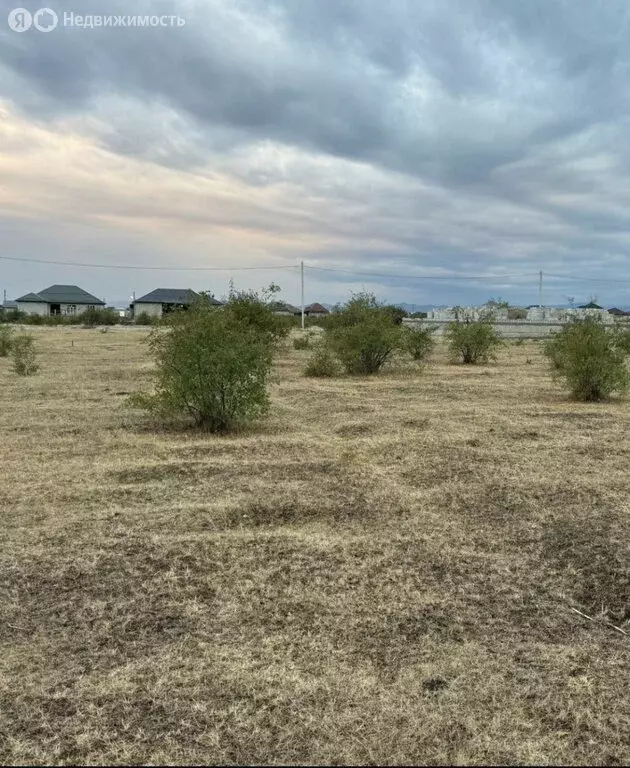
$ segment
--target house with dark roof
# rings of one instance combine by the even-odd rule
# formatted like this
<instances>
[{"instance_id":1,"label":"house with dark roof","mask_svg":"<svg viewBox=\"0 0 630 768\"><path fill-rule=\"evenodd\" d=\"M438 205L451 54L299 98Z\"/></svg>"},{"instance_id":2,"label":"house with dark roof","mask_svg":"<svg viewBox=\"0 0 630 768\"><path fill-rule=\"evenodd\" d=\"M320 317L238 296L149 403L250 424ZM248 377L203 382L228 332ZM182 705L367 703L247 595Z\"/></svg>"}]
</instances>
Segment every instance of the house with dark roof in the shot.
<instances>
[{"instance_id":1,"label":"house with dark roof","mask_svg":"<svg viewBox=\"0 0 630 768\"><path fill-rule=\"evenodd\" d=\"M328 316L329 312L322 304L318 303L313 303L306 307L304 311L307 317L311 317L318 318Z\"/></svg>"},{"instance_id":2,"label":"house with dark roof","mask_svg":"<svg viewBox=\"0 0 630 768\"><path fill-rule=\"evenodd\" d=\"M272 310L276 315L289 316L301 316L301 309L294 306L288 303L284 302L277 301L270 304Z\"/></svg>"},{"instance_id":3,"label":"house with dark roof","mask_svg":"<svg viewBox=\"0 0 630 768\"><path fill-rule=\"evenodd\" d=\"M630 317L630 312L621 309L616 307L614 307L608 310L609 315L610 314L617 317Z\"/></svg>"},{"instance_id":4,"label":"house with dark roof","mask_svg":"<svg viewBox=\"0 0 630 768\"><path fill-rule=\"evenodd\" d=\"M77 286L71 285L54 285L35 293L29 293L16 300L18 310L30 315L39 315L43 316L58 315L72 316L81 314L90 308L104 308L105 302Z\"/></svg>"},{"instance_id":5,"label":"house with dark roof","mask_svg":"<svg viewBox=\"0 0 630 768\"><path fill-rule=\"evenodd\" d=\"M142 297L135 300L131 306L132 311L135 316L145 313L151 317L161 317L164 315L177 310L187 309L200 295L191 289L169 289L161 288L156 289ZM215 305L219 306L223 303L211 297L210 302Z\"/></svg>"}]
</instances>

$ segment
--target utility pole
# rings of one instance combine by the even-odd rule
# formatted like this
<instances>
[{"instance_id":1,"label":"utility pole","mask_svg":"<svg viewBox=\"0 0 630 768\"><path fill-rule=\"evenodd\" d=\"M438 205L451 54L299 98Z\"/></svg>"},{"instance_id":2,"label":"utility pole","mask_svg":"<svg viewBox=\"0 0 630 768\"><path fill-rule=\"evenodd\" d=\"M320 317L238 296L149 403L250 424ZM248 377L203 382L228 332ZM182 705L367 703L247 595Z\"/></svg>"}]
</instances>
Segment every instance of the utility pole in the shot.
<instances>
[{"instance_id":1,"label":"utility pole","mask_svg":"<svg viewBox=\"0 0 630 768\"><path fill-rule=\"evenodd\" d=\"M543 272L544 271L540 270L539 275L539 308L542 308L543 304Z\"/></svg>"},{"instance_id":2,"label":"utility pole","mask_svg":"<svg viewBox=\"0 0 630 768\"><path fill-rule=\"evenodd\" d=\"M304 290L304 262L302 261L300 262L301 280L301 327L303 331L305 328L305 313Z\"/></svg>"},{"instance_id":3,"label":"utility pole","mask_svg":"<svg viewBox=\"0 0 630 768\"><path fill-rule=\"evenodd\" d=\"M3 306L6 306L6 302L7 300L6 295L7 297L6 289L4 289L3 294Z\"/></svg>"}]
</instances>

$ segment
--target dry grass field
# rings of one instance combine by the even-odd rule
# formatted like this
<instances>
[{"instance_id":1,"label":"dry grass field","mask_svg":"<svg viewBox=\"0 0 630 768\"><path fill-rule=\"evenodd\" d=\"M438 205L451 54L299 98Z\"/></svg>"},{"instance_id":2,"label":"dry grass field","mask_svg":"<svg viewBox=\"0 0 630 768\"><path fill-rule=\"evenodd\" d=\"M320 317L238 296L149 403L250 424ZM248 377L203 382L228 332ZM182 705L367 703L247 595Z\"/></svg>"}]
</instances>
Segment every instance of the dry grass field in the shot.
<instances>
[{"instance_id":1,"label":"dry grass field","mask_svg":"<svg viewBox=\"0 0 630 768\"><path fill-rule=\"evenodd\" d=\"M256 429L230 438L155 429L143 416L121 407L128 393L145 386L151 364L138 329L36 329L43 370L32 378L16 377L5 359L0 360L2 545L0 549L0 762L5 764L256 763L536 763L613 765L630 762L630 633L630 613L630 400L594 405L571 403L551 380L538 343L507 347L496 364L472 369L448 364L442 349L425 370L397 370L372 379L307 380L299 375L309 352L287 349L279 356L271 417Z\"/></svg>"}]
</instances>

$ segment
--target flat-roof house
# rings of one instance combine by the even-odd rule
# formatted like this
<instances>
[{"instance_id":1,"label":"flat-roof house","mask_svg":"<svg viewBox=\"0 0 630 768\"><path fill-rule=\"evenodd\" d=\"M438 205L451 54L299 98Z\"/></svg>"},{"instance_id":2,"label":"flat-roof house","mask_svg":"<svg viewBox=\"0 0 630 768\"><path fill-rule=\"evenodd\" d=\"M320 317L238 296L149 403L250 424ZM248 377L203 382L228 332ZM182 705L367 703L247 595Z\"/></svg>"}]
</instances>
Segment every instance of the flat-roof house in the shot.
<instances>
[{"instance_id":1,"label":"flat-roof house","mask_svg":"<svg viewBox=\"0 0 630 768\"><path fill-rule=\"evenodd\" d=\"M71 285L54 285L35 293L29 293L16 300L18 310L27 314L44 316L55 315L66 315L71 316L81 314L90 308L101 308L105 307L105 302L77 286Z\"/></svg>"},{"instance_id":2,"label":"flat-roof house","mask_svg":"<svg viewBox=\"0 0 630 768\"><path fill-rule=\"evenodd\" d=\"M305 308L305 315L309 317L321 317L328 316L329 312L322 304L318 303L313 303L306 307Z\"/></svg>"},{"instance_id":3,"label":"flat-roof house","mask_svg":"<svg viewBox=\"0 0 630 768\"><path fill-rule=\"evenodd\" d=\"M145 313L151 317L160 317L173 311L188 308L200 295L191 289L168 289L160 288L153 291L140 298L136 299L131 305L134 316ZM219 307L222 303L212 297L211 302Z\"/></svg>"}]
</instances>

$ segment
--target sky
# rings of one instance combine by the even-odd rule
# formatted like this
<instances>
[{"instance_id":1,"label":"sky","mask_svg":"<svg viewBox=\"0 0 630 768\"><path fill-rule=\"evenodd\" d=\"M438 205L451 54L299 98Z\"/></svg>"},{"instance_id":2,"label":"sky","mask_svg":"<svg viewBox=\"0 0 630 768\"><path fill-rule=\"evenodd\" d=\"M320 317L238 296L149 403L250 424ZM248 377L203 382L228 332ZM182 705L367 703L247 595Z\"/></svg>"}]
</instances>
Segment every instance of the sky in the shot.
<instances>
[{"instance_id":1,"label":"sky","mask_svg":"<svg viewBox=\"0 0 630 768\"><path fill-rule=\"evenodd\" d=\"M630 6L626 0L173 0L46 0L59 19L55 29L14 31L8 23L15 0L0 0L0 286L10 298L57 283L74 283L118 306L157 287L188 287L225 296L231 280L237 288L258 288L276 282L287 300L300 303L299 262L305 262L305 300L335 303L362 289L374 292L382 300L417 304L474 304L499 296L516 304L538 303L539 271L543 271L543 303L597 300L607 305L630 306ZM64 23L71 13L87 16L176 15L183 25L83 27ZM20 4L34 14L39 5ZM38 263L58 261L88 266Z\"/></svg>"}]
</instances>

